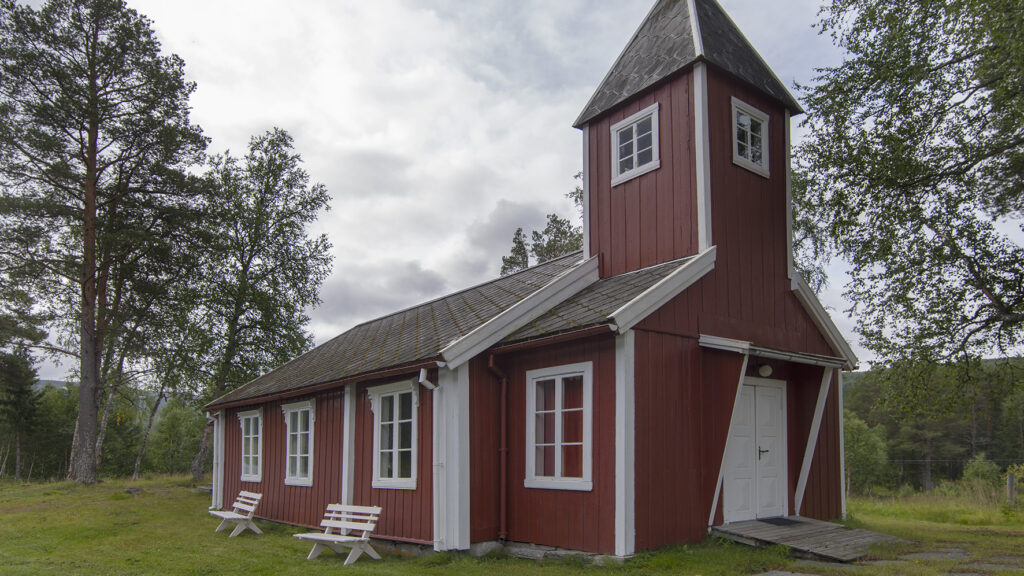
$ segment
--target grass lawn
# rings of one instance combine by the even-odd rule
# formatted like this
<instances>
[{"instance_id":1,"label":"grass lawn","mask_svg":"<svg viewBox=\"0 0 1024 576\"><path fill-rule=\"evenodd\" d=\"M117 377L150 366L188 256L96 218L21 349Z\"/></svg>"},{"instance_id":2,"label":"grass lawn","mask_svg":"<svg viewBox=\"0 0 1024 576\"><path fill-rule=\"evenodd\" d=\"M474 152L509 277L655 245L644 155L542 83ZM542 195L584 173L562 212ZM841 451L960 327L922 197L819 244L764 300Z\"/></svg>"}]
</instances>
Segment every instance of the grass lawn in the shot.
<instances>
[{"instance_id":1,"label":"grass lawn","mask_svg":"<svg viewBox=\"0 0 1024 576\"><path fill-rule=\"evenodd\" d=\"M219 521L206 513L210 494L193 489L186 479L164 477L139 481L113 480L89 488L67 483L20 485L0 482L0 574L30 575L115 574L269 574L484 574L491 576L530 574L659 574L746 575L775 569L824 574L852 572L828 567L800 565L781 548L755 549L724 542L710 542L642 554L620 565L594 566L575 559L538 562L498 556L472 558L459 554L438 554L417 559L385 554L383 563L364 557L351 567L342 567L344 557L328 551L312 562L304 559L311 546L290 536L301 529L261 521L263 537L249 532L230 540L226 533L212 533ZM977 550L974 561L1024 553L1024 515L1019 511L987 510L930 503L853 501L851 505L855 525L919 540L915 550L937 549L951 543ZM946 574L957 562L914 562L899 567L865 566L856 569L856 574ZM906 546L877 551L879 559L906 553ZM130 485L142 489L136 496L125 491Z\"/></svg>"}]
</instances>

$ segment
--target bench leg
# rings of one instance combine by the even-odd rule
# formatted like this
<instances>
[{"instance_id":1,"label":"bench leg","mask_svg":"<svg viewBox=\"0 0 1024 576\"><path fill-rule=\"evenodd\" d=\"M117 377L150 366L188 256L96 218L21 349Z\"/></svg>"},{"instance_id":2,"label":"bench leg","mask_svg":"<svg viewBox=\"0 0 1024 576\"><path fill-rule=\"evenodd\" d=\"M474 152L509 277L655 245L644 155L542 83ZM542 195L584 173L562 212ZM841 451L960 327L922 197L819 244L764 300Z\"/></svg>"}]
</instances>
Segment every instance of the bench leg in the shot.
<instances>
[{"instance_id":1,"label":"bench leg","mask_svg":"<svg viewBox=\"0 0 1024 576\"><path fill-rule=\"evenodd\" d=\"M362 545L366 554L372 558L376 560L382 560L381 556L376 552L368 542L364 542Z\"/></svg>"},{"instance_id":2,"label":"bench leg","mask_svg":"<svg viewBox=\"0 0 1024 576\"><path fill-rule=\"evenodd\" d=\"M261 535L263 534L261 530L255 523L253 520L247 520L246 523L247 527L255 533Z\"/></svg>"},{"instance_id":3,"label":"bench leg","mask_svg":"<svg viewBox=\"0 0 1024 576\"><path fill-rule=\"evenodd\" d=\"M231 522L227 519L222 519L221 523L219 525L215 530L215 532L219 532L226 528L230 523Z\"/></svg>"},{"instance_id":4,"label":"bench leg","mask_svg":"<svg viewBox=\"0 0 1024 576\"><path fill-rule=\"evenodd\" d=\"M307 560L311 560L317 558L322 551L326 547L321 543L317 542L316 544L315 542L311 551L307 557Z\"/></svg>"},{"instance_id":5,"label":"bench leg","mask_svg":"<svg viewBox=\"0 0 1024 576\"><path fill-rule=\"evenodd\" d=\"M353 543L349 554L344 563L344 565L349 565L353 563L360 557L363 552L362 548L361 543Z\"/></svg>"},{"instance_id":6,"label":"bench leg","mask_svg":"<svg viewBox=\"0 0 1024 576\"><path fill-rule=\"evenodd\" d=\"M236 537L248 527L244 521L239 521L236 526L232 532L229 537Z\"/></svg>"}]
</instances>

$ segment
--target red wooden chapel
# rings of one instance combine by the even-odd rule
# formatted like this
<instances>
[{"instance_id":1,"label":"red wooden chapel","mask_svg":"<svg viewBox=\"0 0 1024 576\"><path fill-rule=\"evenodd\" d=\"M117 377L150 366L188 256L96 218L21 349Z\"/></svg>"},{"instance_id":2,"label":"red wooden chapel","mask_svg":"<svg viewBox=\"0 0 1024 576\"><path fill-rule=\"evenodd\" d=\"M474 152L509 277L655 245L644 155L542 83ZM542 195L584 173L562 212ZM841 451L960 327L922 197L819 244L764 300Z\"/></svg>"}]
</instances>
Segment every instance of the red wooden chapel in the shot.
<instances>
[{"instance_id":1,"label":"red wooden chapel","mask_svg":"<svg viewBox=\"0 0 1024 576\"><path fill-rule=\"evenodd\" d=\"M789 118L803 110L715 0L658 0L576 120L584 141L584 250L360 325L212 402L206 409L215 422L214 507L229 506L240 489L264 494L257 517L315 528L329 502L383 506L375 537L449 550L465 550L490 542L523 542L625 557L639 551L706 538L710 526L757 518L796 515L827 520L844 515L840 373L857 365L854 354L792 263Z\"/></svg>"}]
</instances>

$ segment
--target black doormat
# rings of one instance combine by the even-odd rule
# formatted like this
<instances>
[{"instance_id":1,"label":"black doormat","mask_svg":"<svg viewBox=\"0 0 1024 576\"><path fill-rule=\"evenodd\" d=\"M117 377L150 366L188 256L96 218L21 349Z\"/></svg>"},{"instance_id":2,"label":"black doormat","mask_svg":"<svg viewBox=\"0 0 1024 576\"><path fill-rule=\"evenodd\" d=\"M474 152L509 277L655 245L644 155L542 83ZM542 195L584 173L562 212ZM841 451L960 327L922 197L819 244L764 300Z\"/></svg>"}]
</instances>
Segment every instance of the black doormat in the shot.
<instances>
[{"instance_id":1,"label":"black doormat","mask_svg":"<svg viewBox=\"0 0 1024 576\"><path fill-rule=\"evenodd\" d=\"M777 526L789 526L802 524L801 522L789 518L783 517L776 517L772 518L759 519L759 521L765 523Z\"/></svg>"}]
</instances>

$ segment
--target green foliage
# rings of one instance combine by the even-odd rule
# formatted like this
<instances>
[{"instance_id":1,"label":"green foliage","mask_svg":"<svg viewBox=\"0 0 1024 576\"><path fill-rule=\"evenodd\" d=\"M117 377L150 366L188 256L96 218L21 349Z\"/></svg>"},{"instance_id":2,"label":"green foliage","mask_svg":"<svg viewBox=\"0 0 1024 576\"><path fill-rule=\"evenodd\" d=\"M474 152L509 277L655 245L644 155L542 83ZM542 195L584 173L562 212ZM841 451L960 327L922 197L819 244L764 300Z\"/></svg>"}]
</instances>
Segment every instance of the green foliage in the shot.
<instances>
[{"instance_id":1,"label":"green foliage","mask_svg":"<svg viewBox=\"0 0 1024 576\"><path fill-rule=\"evenodd\" d=\"M502 257L502 265L500 273L503 276L524 270L529 267L529 253L526 238L521 227L516 230L513 237L511 250L509 256Z\"/></svg>"},{"instance_id":2,"label":"green foliage","mask_svg":"<svg viewBox=\"0 0 1024 576\"><path fill-rule=\"evenodd\" d=\"M552 213L547 215L547 224L542 231L531 231L531 240L528 241L521 227L517 229L513 236L510 254L502 257L501 275L505 276L528 268L531 264L531 255L534 264L542 263L578 251L582 249L582 227L574 225L570 220ZM566 197L573 201L582 219L583 189L577 185L572 191L566 193ZM578 172L574 178L582 180L582 172Z\"/></svg>"},{"instance_id":3,"label":"green foliage","mask_svg":"<svg viewBox=\"0 0 1024 576\"><path fill-rule=\"evenodd\" d=\"M824 4L820 29L847 51L841 65L821 69L811 86L803 87L809 135L796 151L807 186L794 186L798 228L816 228L809 235L827 239L830 249L848 261L852 268L846 296L855 303L858 328L867 346L883 359L975 357L1010 350L1024 342L1024 285L1019 281L1024 259L1019 230L1024 209L1024 93L1022 82L1024 7L1022 0L838 0Z\"/></svg>"},{"instance_id":4,"label":"green foliage","mask_svg":"<svg viewBox=\"0 0 1024 576\"><path fill-rule=\"evenodd\" d=\"M850 491L859 494L865 494L873 487L883 482L888 465L888 449L885 438L885 429L880 425L870 427L852 412L846 409L844 420L846 470Z\"/></svg>"},{"instance_id":5,"label":"green foliage","mask_svg":"<svg viewBox=\"0 0 1024 576\"><path fill-rule=\"evenodd\" d=\"M1000 479L1000 467L996 464L986 459L984 452L978 454L972 458L964 468L963 479L969 482L978 482L993 485L998 484Z\"/></svg>"},{"instance_id":6,"label":"green foliage","mask_svg":"<svg viewBox=\"0 0 1024 576\"><path fill-rule=\"evenodd\" d=\"M34 386L37 380L36 372L26 352L23 350L17 353L0 353L0 430L6 429L5 436L13 440L15 454L14 479L23 478L24 453L37 429L38 424L41 393L34 390Z\"/></svg>"},{"instance_id":7,"label":"green foliage","mask_svg":"<svg viewBox=\"0 0 1024 576\"><path fill-rule=\"evenodd\" d=\"M153 430L147 451L148 469L160 473L180 474L188 472L192 459L196 454L206 421L202 413L193 406L173 397L158 414L159 419Z\"/></svg>"},{"instance_id":8,"label":"green foliage","mask_svg":"<svg viewBox=\"0 0 1024 576\"><path fill-rule=\"evenodd\" d=\"M240 160L227 153L213 157L207 185L213 190L217 210L210 215L217 240L206 257L195 286L197 308L190 335L191 377L207 401L310 349L313 337L304 329L309 320L304 311L320 303L318 290L331 268L330 243L325 235L311 236L308 229L321 211L329 208L330 198L324 185L311 183L299 154L294 151L292 138L286 131L276 128L251 139L247 155Z\"/></svg>"}]
</instances>

